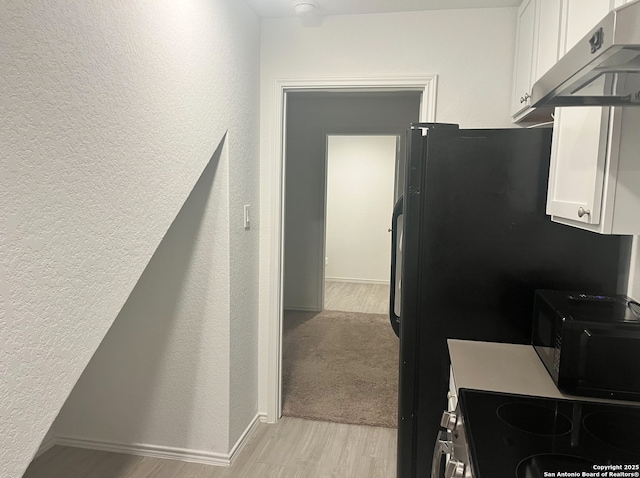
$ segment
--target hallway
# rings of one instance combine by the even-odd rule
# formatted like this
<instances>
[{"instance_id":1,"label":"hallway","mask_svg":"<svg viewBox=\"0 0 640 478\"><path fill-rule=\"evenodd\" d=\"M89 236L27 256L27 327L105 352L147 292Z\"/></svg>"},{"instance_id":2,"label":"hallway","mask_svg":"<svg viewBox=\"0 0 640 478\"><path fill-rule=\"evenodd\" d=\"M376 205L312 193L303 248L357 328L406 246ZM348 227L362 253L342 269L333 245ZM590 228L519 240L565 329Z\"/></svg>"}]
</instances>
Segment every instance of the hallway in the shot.
<instances>
[{"instance_id":1,"label":"hallway","mask_svg":"<svg viewBox=\"0 0 640 478\"><path fill-rule=\"evenodd\" d=\"M390 325L387 313L389 292L387 285L327 281L325 295L325 310L321 312L288 310L284 313L282 379L283 415L297 418L393 428L397 427L398 353L399 342Z\"/></svg>"}]
</instances>

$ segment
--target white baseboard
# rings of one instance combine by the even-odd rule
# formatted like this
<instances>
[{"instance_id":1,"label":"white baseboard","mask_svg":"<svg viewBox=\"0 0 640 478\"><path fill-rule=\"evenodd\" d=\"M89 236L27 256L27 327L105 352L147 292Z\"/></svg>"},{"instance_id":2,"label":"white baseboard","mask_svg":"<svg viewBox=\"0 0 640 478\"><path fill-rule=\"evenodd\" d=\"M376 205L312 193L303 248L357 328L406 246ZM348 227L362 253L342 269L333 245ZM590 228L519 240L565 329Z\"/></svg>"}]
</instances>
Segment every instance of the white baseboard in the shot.
<instances>
[{"instance_id":1,"label":"white baseboard","mask_svg":"<svg viewBox=\"0 0 640 478\"><path fill-rule=\"evenodd\" d=\"M262 413L257 413L256 415L243 432L229 452L229 460L231 464L234 461L244 448L251 437L252 437L260 423L266 423L267 415Z\"/></svg>"},{"instance_id":2,"label":"white baseboard","mask_svg":"<svg viewBox=\"0 0 640 478\"><path fill-rule=\"evenodd\" d=\"M367 284L390 285L390 281L388 280L363 279L359 278L354 278L332 277L325 277L325 281L341 282L358 283Z\"/></svg>"},{"instance_id":3,"label":"white baseboard","mask_svg":"<svg viewBox=\"0 0 640 478\"><path fill-rule=\"evenodd\" d=\"M294 311L317 312L320 312L317 307L297 306L285 306L283 310Z\"/></svg>"},{"instance_id":4,"label":"white baseboard","mask_svg":"<svg viewBox=\"0 0 640 478\"><path fill-rule=\"evenodd\" d=\"M50 449L57 444L56 439L55 437L51 437L42 443L34 456L34 459L38 457L46 452Z\"/></svg>"},{"instance_id":5,"label":"white baseboard","mask_svg":"<svg viewBox=\"0 0 640 478\"><path fill-rule=\"evenodd\" d=\"M257 428L258 424L266 420L266 415L258 413L249 424L234 445L228 454L198 450L137 443L131 444L119 443L59 436L52 439L53 445L67 446L102 451L122 453L138 456L144 456L219 466L229 466L242 450Z\"/></svg>"},{"instance_id":6,"label":"white baseboard","mask_svg":"<svg viewBox=\"0 0 640 478\"><path fill-rule=\"evenodd\" d=\"M118 443L68 437L56 437L56 443L58 445L102 451L121 453L138 456L143 456L197 463L220 466L230 466L230 459L228 454L219 453L173 447L136 443L132 444Z\"/></svg>"}]
</instances>

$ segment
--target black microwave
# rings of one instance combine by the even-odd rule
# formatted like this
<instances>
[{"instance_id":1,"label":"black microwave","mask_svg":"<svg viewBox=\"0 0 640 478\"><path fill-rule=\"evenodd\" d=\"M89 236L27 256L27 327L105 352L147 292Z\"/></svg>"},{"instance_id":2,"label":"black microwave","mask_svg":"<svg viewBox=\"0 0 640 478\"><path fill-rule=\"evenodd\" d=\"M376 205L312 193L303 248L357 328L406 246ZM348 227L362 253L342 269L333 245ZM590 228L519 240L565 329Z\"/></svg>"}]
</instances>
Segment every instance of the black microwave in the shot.
<instances>
[{"instance_id":1,"label":"black microwave","mask_svg":"<svg viewBox=\"0 0 640 478\"><path fill-rule=\"evenodd\" d=\"M532 337L532 344L540 358L559 390L569 394L614 399L640 401L640 304L623 295L607 296L564 291L538 290L535 295Z\"/></svg>"}]
</instances>

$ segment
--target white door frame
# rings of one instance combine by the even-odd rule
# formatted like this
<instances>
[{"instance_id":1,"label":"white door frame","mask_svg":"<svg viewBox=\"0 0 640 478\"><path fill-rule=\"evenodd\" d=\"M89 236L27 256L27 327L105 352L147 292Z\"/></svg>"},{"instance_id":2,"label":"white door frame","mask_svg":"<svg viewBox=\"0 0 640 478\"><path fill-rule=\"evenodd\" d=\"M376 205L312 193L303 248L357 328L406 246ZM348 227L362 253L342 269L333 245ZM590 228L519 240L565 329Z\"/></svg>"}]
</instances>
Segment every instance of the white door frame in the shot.
<instances>
[{"instance_id":1,"label":"white door frame","mask_svg":"<svg viewBox=\"0 0 640 478\"><path fill-rule=\"evenodd\" d=\"M363 92L382 92L415 91L421 93L421 100L419 118L421 122L435 122L437 75L418 76L367 78L349 78L275 79L273 92L272 143L267 160L270 165L266 182L270 185L268 217L270 224L267 240L267 250L262 250L268 254L268 281L266 293L267 309L267 336L266 349L267 371L266 404L267 422L274 423L281 417L282 320L283 289L284 185L284 159L286 99L286 93L294 91Z\"/></svg>"}]
</instances>

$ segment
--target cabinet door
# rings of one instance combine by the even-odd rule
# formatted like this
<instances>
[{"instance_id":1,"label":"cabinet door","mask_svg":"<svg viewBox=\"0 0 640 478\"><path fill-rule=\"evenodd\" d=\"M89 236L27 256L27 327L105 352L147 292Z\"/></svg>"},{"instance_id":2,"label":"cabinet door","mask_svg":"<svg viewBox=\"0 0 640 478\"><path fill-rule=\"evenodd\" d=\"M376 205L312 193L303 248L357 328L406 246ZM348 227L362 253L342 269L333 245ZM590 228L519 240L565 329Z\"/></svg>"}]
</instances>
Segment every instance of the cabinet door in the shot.
<instances>
[{"instance_id":1,"label":"cabinet door","mask_svg":"<svg viewBox=\"0 0 640 478\"><path fill-rule=\"evenodd\" d=\"M557 108L555 115L547 205L547 214L592 224L598 224L600 220L600 212L604 179L604 170L606 158L606 138L607 128L600 127L608 122L609 110L598 107L581 108Z\"/></svg>"},{"instance_id":2,"label":"cabinet door","mask_svg":"<svg viewBox=\"0 0 640 478\"><path fill-rule=\"evenodd\" d=\"M516 115L530 104L530 93L532 81L532 74L534 62L534 46L536 42L535 34L536 26L536 0L524 0L518 11L516 52L514 76L514 85L512 103L512 115Z\"/></svg>"},{"instance_id":3,"label":"cabinet door","mask_svg":"<svg viewBox=\"0 0 640 478\"><path fill-rule=\"evenodd\" d=\"M569 50L581 39L589 33L589 30L597 24L610 10L614 5L615 0L562 0L562 11L563 15L561 33L561 44L560 44L562 55Z\"/></svg>"},{"instance_id":4,"label":"cabinet door","mask_svg":"<svg viewBox=\"0 0 640 478\"><path fill-rule=\"evenodd\" d=\"M607 149L607 138L610 109L599 107L582 107L578 108L556 108L547 205L547 214L594 225L599 224ZM588 33L590 29L608 13L611 5L609 0L563 0L563 26L560 40L563 53L569 50Z\"/></svg>"},{"instance_id":5,"label":"cabinet door","mask_svg":"<svg viewBox=\"0 0 640 478\"><path fill-rule=\"evenodd\" d=\"M533 84L556 63L559 57L560 17L562 0L539 0L539 8L537 36L536 60L534 65Z\"/></svg>"}]
</instances>

